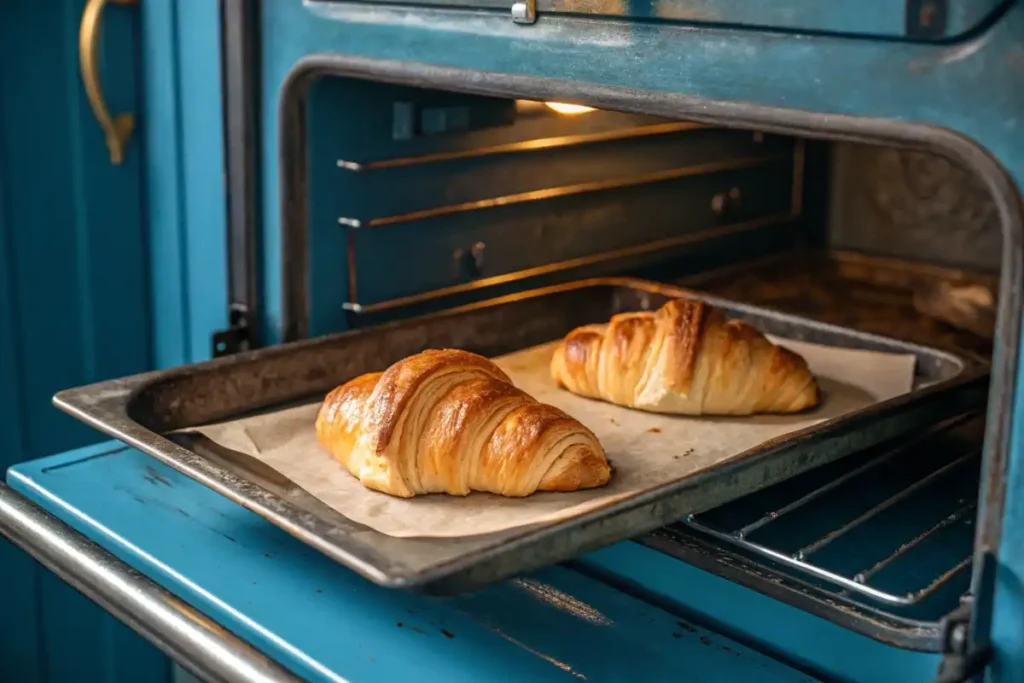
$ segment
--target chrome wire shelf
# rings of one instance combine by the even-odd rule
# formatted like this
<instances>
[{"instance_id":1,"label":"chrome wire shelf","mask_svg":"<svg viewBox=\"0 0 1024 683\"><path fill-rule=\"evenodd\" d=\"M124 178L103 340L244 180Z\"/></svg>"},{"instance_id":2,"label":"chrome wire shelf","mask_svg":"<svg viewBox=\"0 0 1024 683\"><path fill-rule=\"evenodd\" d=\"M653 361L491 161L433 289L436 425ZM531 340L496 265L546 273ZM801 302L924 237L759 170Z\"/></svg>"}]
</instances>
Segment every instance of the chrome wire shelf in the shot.
<instances>
[{"instance_id":1,"label":"chrome wire shelf","mask_svg":"<svg viewBox=\"0 0 1024 683\"><path fill-rule=\"evenodd\" d=\"M347 216L338 217L337 222L346 232L346 241L349 300L342 303L342 309L349 314L371 314L402 308L560 272L654 254L693 243L781 225L801 217L805 143L801 140L796 140L792 153L729 159L685 166L654 172L505 195L456 204L444 205L402 214L364 219ZM664 181L728 171L765 167L791 159L792 179L790 206L787 212L751 218L747 220L710 225L705 229L613 250L545 264L541 266L488 276L479 276L463 282L377 302L360 302L359 267L354 240L356 231L389 226L444 216L532 202L540 202L573 195L605 192ZM641 129L644 135L655 135L704 127L694 124L681 123L642 127L629 131L634 138ZM611 134L574 135L572 145L603 141ZM370 170L379 167L372 163L360 164L338 161L338 166L347 170ZM420 157L413 160L388 160L377 162L383 168L420 162ZM726 198L727 191L712 198L714 213L722 213L725 202L715 203ZM524 145L520 143L512 151L527 152L545 149L545 145ZM507 146L500 146L497 153L508 153ZM439 160L448 160L449 155L442 155ZM438 160L430 156L425 162Z\"/></svg>"},{"instance_id":2,"label":"chrome wire shelf","mask_svg":"<svg viewBox=\"0 0 1024 683\"><path fill-rule=\"evenodd\" d=\"M726 171L763 167L791 158L791 154L770 154L761 156L710 162L627 176L546 188L452 204L432 207L402 214L362 219L342 216L337 219L339 225L353 229L365 229L406 223L456 214L585 194L601 192Z\"/></svg>"},{"instance_id":3,"label":"chrome wire shelf","mask_svg":"<svg viewBox=\"0 0 1024 683\"><path fill-rule=\"evenodd\" d=\"M810 480L780 485L747 499L687 518L680 525L758 558L818 585L832 586L828 594L845 601L863 597L879 605L902 609L918 605L957 584L954 596L942 602L971 598L965 585L972 562L973 530L980 462L980 415L972 414L951 419L911 438L869 454L852 465L841 460L830 472L811 473ZM978 438L955 439L950 434L965 430L978 432ZM807 525L818 529L813 537L800 536Z\"/></svg>"},{"instance_id":4,"label":"chrome wire shelf","mask_svg":"<svg viewBox=\"0 0 1024 683\"><path fill-rule=\"evenodd\" d=\"M362 162L338 159L335 164L340 169L356 172L372 171L434 163L531 152L601 143L694 130L707 129L707 125L691 122L669 122L587 133L573 134L524 140L470 149L439 152L408 157L375 160Z\"/></svg>"}]
</instances>

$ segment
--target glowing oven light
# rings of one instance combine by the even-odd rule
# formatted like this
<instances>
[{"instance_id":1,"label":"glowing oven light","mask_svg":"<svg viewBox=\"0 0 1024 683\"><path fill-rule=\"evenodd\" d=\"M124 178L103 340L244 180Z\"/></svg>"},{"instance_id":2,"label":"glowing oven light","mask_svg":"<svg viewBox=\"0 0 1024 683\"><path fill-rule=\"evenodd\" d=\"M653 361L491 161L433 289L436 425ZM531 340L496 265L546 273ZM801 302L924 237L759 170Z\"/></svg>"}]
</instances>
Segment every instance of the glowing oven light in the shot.
<instances>
[{"instance_id":1,"label":"glowing oven light","mask_svg":"<svg viewBox=\"0 0 1024 683\"><path fill-rule=\"evenodd\" d=\"M545 105L556 112L565 115L576 115L594 111L594 108L582 105L556 102L545 102Z\"/></svg>"}]
</instances>

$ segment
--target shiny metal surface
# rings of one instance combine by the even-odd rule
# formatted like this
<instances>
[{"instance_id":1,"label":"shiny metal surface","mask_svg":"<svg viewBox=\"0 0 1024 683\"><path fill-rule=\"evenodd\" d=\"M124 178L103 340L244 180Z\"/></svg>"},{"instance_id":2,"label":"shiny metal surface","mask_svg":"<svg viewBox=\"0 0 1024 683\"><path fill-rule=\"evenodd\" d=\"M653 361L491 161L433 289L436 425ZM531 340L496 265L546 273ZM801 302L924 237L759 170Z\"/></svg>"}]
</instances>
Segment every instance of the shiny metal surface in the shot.
<instances>
[{"instance_id":1,"label":"shiny metal surface","mask_svg":"<svg viewBox=\"0 0 1024 683\"><path fill-rule=\"evenodd\" d=\"M128 566L56 518L41 509L5 485L0 483L0 533L85 595L131 627L202 680L222 682L238 681L291 683L300 680L237 637Z\"/></svg>"},{"instance_id":2,"label":"shiny metal surface","mask_svg":"<svg viewBox=\"0 0 1024 683\"><path fill-rule=\"evenodd\" d=\"M62 391L53 400L58 408L165 463L248 508L337 561L378 584L449 595L471 590L539 567L573 558L586 550L633 537L879 443L914 428L976 407L984 398L986 371L982 364L922 346L859 333L668 286L635 279L593 279L528 292L420 318L224 357L214 361ZM559 338L574 328L625 311L653 309L669 298L687 294L709 302L731 317L740 318L778 336L841 346L912 353L917 357L915 391L761 445L719 467L561 522L456 539L396 538L361 527L246 455L225 449L198 435L172 432L292 402L318 400L329 390L363 372L383 368L423 348L461 348L492 357Z\"/></svg>"}]
</instances>

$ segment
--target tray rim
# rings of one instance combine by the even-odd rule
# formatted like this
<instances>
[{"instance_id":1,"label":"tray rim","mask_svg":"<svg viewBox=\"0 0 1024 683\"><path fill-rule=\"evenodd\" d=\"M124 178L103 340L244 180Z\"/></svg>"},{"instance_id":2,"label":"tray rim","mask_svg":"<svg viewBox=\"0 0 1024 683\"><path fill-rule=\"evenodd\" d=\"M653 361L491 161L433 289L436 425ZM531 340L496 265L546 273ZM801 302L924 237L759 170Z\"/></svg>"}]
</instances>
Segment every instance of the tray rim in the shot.
<instances>
[{"instance_id":1,"label":"tray rim","mask_svg":"<svg viewBox=\"0 0 1024 683\"><path fill-rule=\"evenodd\" d=\"M988 366L974 357L827 323L763 307L733 301L682 286L626 277L606 277L580 280L526 291L377 326L311 338L205 361L62 390L53 397L53 405L96 429L138 449L230 499L379 585L396 588L420 588L443 582L495 561L524 545L542 542L548 537L629 516L667 499L680 498L710 477L737 474L806 439L815 437L825 425L838 434L834 438L880 420L909 404L921 403L958 387L966 389L987 377ZM415 327L428 319L455 317L480 309L571 290L600 287L621 287L655 295L693 297L743 313L764 314L820 330L943 359L960 367L954 376L848 414L775 438L682 480L677 480L556 523L518 527L507 531L462 538L501 539L423 569L388 572L359 557L339 543L318 535L317 524L332 526L327 521L155 431L130 416L133 404L143 392L182 377L234 365L255 364L316 346L337 344L358 336L386 334L389 330ZM626 535L605 532L603 539L580 544L566 557L556 557L506 574L510 575L576 556L594 548L635 537L659 527L681 515L673 514ZM446 543L458 539L440 537L429 540ZM480 582L479 586L505 577L499 576ZM270 406L248 406L249 411Z\"/></svg>"}]
</instances>

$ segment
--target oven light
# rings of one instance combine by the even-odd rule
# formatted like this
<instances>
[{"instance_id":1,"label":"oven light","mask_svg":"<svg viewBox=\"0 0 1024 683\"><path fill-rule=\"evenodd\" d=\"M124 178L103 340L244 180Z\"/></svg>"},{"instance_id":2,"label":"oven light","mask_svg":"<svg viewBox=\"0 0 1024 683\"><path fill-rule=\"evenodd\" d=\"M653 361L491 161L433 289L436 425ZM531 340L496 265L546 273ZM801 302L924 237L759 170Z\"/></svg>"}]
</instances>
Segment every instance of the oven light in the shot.
<instances>
[{"instance_id":1,"label":"oven light","mask_svg":"<svg viewBox=\"0 0 1024 683\"><path fill-rule=\"evenodd\" d=\"M582 105L556 102L545 102L546 106L559 113L565 115L576 115L594 111L594 108Z\"/></svg>"}]
</instances>

